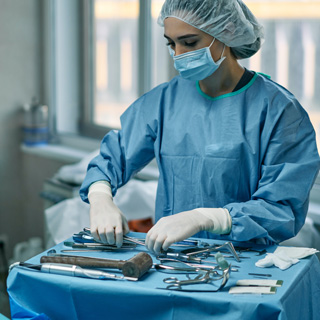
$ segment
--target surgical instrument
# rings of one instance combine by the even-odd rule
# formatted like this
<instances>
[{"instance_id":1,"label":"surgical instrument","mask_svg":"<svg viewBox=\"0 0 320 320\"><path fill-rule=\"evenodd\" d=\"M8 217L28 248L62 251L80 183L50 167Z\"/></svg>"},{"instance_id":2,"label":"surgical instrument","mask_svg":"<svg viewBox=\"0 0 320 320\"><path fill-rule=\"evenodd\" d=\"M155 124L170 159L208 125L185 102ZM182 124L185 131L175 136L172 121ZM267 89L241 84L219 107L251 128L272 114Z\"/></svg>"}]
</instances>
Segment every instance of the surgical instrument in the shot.
<instances>
[{"instance_id":1,"label":"surgical instrument","mask_svg":"<svg viewBox=\"0 0 320 320\"><path fill-rule=\"evenodd\" d=\"M220 245L212 245L207 248L202 249L196 248L198 249L186 249L181 251L181 253L185 254L188 256L193 256L201 254L203 254L206 256L207 256L211 253L209 252L219 251L223 249L224 249L228 250L237 261L240 262L240 258L236 252L232 243L230 242L225 242L224 244Z\"/></svg>"},{"instance_id":2,"label":"surgical instrument","mask_svg":"<svg viewBox=\"0 0 320 320\"><path fill-rule=\"evenodd\" d=\"M145 274L151 268L153 263L152 259L150 255L144 252L141 252L127 260L119 260L107 259L95 258L79 256L42 256L40 260L41 263L56 263L63 264L76 265L81 267L92 268L112 268L121 270L124 276L136 278L139 278Z\"/></svg>"},{"instance_id":3,"label":"surgical instrument","mask_svg":"<svg viewBox=\"0 0 320 320\"><path fill-rule=\"evenodd\" d=\"M174 277L165 278L163 281L169 285L164 289L181 291L204 292L216 292L223 288L227 282L229 278L230 274L230 266L226 269L224 269L222 275L217 274L219 275L213 274L211 270L206 271L204 270L200 270L198 275L193 279L190 279L189 275L187 280L180 280ZM214 281L220 280L218 279L222 279L222 281L219 286L219 287L212 290L183 289L182 286L208 283L210 284Z\"/></svg>"},{"instance_id":4,"label":"surgical instrument","mask_svg":"<svg viewBox=\"0 0 320 320\"><path fill-rule=\"evenodd\" d=\"M192 247L203 248L209 246L209 244L201 240L193 239L187 239L172 244L171 246L178 247ZM84 229L77 234L74 234L73 237L76 242L84 242L84 240L88 240L89 241L96 242L93 237L92 237L90 228L86 227ZM140 239L136 238L126 235L123 236L124 243L129 242L131 242L145 246L145 239Z\"/></svg>"},{"instance_id":5,"label":"surgical instrument","mask_svg":"<svg viewBox=\"0 0 320 320\"><path fill-rule=\"evenodd\" d=\"M219 268L219 266L218 265L214 266L209 266L195 265L183 262L170 259L162 259L160 264L155 263L153 265L156 270L167 273L198 273L199 270L202 270L214 272L215 270Z\"/></svg>"},{"instance_id":6,"label":"surgical instrument","mask_svg":"<svg viewBox=\"0 0 320 320\"><path fill-rule=\"evenodd\" d=\"M245 247L235 246L234 248L241 254L243 252L254 252L258 253L257 256L263 255L263 254L267 253L267 250L265 249L260 250L256 249L252 249L251 247Z\"/></svg>"},{"instance_id":7,"label":"surgical instrument","mask_svg":"<svg viewBox=\"0 0 320 320\"><path fill-rule=\"evenodd\" d=\"M182 267L189 268L187 267L191 268L207 270L215 270L221 267L216 263L212 263L216 265L209 265L192 263L184 262L180 260L177 260L173 258L159 258L160 262L161 265L165 265L170 266L173 268L175 267L180 268L178 267L184 268ZM233 265L230 270L230 271L234 272L238 272L239 270L238 271L239 266L235 266Z\"/></svg>"},{"instance_id":8,"label":"surgical instrument","mask_svg":"<svg viewBox=\"0 0 320 320\"><path fill-rule=\"evenodd\" d=\"M200 240L196 240L188 239L187 240L183 240L172 244L170 247L186 247L190 248L191 247L204 248L208 246L209 246L209 244ZM128 241L131 242L145 246L145 239L139 239L125 235L123 236L124 242Z\"/></svg>"},{"instance_id":9,"label":"surgical instrument","mask_svg":"<svg viewBox=\"0 0 320 320\"><path fill-rule=\"evenodd\" d=\"M115 250L101 249L64 249L60 251L63 253L75 253L92 252L108 252L113 251Z\"/></svg>"},{"instance_id":10,"label":"surgical instrument","mask_svg":"<svg viewBox=\"0 0 320 320\"><path fill-rule=\"evenodd\" d=\"M248 273L248 275L256 276L261 277L271 277L272 275L271 274L267 274L255 273Z\"/></svg>"},{"instance_id":11,"label":"surgical instrument","mask_svg":"<svg viewBox=\"0 0 320 320\"><path fill-rule=\"evenodd\" d=\"M75 243L79 244L80 243L93 244L108 245L94 239L93 236L92 236L86 232L81 231L81 232L78 233L73 235L73 239ZM144 241L139 240L135 238L130 237L125 235L124 237L123 235L123 245L124 247L129 245L132 243L142 245L144 246L145 245Z\"/></svg>"},{"instance_id":12,"label":"surgical instrument","mask_svg":"<svg viewBox=\"0 0 320 320\"><path fill-rule=\"evenodd\" d=\"M124 241L127 241L132 242L136 244L138 244L144 246L145 246L145 243L143 239L138 239L124 235L123 237Z\"/></svg>"},{"instance_id":13,"label":"surgical instrument","mask_svg":"<svg viewBox=\"0 0 320 320\"><path fill-rule=\"evenodd\" d=\"M198 257L191 256L184 254L180 253L168 252L162 252L164 253L159 253L161 254L157 256L157 259L166 258L171 258L185 262L192 262L201 264L202 263L202 259ZM211 263L215 264L217 263L213 262L206 261L206 263L212 264Z\"/></svg>"},{"instance_id":14,"label":"surgical instrument","mask_svg":"<svg viewBox=\"0 0 320 320\"><path fill-rule=\"evenodd\" d=\"M41 271L41 272L54 274L70 276L87 278L103 280L109 279L137 281L139 279L134 277L121 276L113 274L108 273L100 270L95 270L84 268L74 265L62 264L48 263L37 265L38 264L33 264L22 262L17 262L10 267L10 272L14 266L20 266L29 268Z\"/></svg>"},{"instance_id":15,"label":"surgical instrument","mask_svg":"<svg viewBox=\"0 0 320 320\"><path fill-rule=\"evenodd\" d=\"M96 240L95 240L91 234L90 228L85 227L82 232L81 230L79 233L73 235L73 240L78 243L85 243L83 242L91 243L104 244L100 242ZM139 239L124 235L123 238L123 246L125 246L129 243L139 244L140 245L145 246L145 244L144 239Z\"/></svg>"},{"instance_id":16,"label":"surgical instrument","mask_svg":"<svg viewBox=\"0 0 320 320\"><path fill-rule=\"evenodd\" d=\"M174 277L170 277L163 279L164 284L165 283L170 285L166 287L168 288L166 289L171 289L172 287L176 287L181 288L181 286L186 285L198 284L212 282L210 281L220 279L224 276L218 275L218 277L213 279L212 275L213 275L212 271L208 270L204 271L205 270L198 270L198 275L193 279L191 279L187 274L188 279L186 280L179 280L178 278ZM214 274L217 275L217 273Z\"/></svg>"},{"instance_id":17,"label":"surgical instrument","mask_svg":"<svg viewBox=\"0 0 320 320\"><path fill-rule=\"evenodd\" d=\"M124 250L137 248L135 244L122 244L124 245L120 248L114 245L110 245L99 243L79 243L66 241L65 243L64 241L64 245L68 247L72 247L74 249L93 249L113 251L116 250Z\"/></svg>"}]
</instances>

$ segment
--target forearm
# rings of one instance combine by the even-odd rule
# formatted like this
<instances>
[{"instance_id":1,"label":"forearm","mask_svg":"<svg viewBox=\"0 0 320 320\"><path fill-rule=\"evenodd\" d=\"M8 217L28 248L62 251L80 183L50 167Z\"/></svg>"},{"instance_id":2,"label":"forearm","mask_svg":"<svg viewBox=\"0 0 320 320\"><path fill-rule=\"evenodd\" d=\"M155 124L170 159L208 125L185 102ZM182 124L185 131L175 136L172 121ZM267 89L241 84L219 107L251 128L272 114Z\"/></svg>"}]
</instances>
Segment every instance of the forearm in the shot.
<instances>
[{"instance_id":1,"label":"forearm","mask_svg":"<svg viewBox=\"0 0 320 320\"><path fill-rule=\"evenodd\" d=\"M308 206L308 200L302 206L294 207L287 204L276 203L262 199L257 199L246 202L238 203L232 203L225 206L229 211L232 218L232 229L230 233L227 237L231 239L236 239L239 241L250 241L260 239L264 239L268 243L277 243L295 236L304 224Z\"/></svg>"}]
</instances>

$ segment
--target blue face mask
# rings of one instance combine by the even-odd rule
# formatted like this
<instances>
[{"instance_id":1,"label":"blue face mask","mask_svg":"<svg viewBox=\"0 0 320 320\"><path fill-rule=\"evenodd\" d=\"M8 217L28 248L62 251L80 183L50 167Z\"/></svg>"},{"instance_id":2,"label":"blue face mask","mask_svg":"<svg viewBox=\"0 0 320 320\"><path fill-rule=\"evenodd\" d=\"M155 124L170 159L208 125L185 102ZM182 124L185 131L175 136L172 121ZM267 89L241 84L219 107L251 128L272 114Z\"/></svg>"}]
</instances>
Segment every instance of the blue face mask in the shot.
<instances>
[{"instance_id":1,"label":"blue face mask","mask_svg":"<svg viewBox=\"0 0 320 320\"><path fill-rule=\"evenodd\" d=\"M222 52L221 57L216 63L213 59L210 50L210 48L215 40L215 37L209 47L205 47L200 49L188 52L175 56L175 52L170 46L168 47L170 55L171 55L174 61L174 65L176 69L180 74L183 78L195 81L199 81L204 79L214 73L218 68L222 62L226 57L222 57L224 52L225 46Z\"/></svg>"}]
</instances>

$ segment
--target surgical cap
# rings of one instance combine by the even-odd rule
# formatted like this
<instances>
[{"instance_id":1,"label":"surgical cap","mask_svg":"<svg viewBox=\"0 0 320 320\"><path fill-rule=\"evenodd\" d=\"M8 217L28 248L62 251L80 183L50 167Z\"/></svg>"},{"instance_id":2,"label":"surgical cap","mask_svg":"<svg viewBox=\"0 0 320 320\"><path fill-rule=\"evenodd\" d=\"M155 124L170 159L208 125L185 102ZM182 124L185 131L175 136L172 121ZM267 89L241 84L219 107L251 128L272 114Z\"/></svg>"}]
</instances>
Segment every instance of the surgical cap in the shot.
<instances>
[{"instance_id":1,"label":"surgical cap","mask_svg":"<svg viewBox=\"0 0 320 320\"><path fill-rule=\"evenodd\" d=\"M188 24L212 36L231 48L237 59L241 59L248 58L255 54L260 48L263 40L263 28L258 22L246 5L240 0L166 0L162 7L160 14L158 18L158 23L164 27L164 20L169 17L173 17L179 19Z\"/></svg>"}]
</instances>

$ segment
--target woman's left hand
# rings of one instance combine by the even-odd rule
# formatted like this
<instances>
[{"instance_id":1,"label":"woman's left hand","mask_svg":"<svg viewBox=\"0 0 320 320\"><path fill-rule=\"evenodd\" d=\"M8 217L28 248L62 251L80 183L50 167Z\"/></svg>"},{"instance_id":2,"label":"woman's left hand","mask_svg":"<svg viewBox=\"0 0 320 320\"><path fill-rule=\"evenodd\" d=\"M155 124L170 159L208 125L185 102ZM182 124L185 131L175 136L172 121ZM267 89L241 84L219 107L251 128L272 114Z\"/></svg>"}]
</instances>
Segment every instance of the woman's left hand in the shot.
<instances>
[{"instance_id":1,"label":"woman's left hand","mask_svg":"<svg viewBox=\"0 0 320 320\"><path fill-rule=\"evenodd\" d=\"M195 208L194 210L182 212L177 214L161 218L149 231L146 237L146 246L152 253L159 254L161 250L168 251L169 246L175 242L181 241L186 239L201 231L215 228L214 226L213 220L210 219L196 210Z\"/></svg>"}]
</instances>

